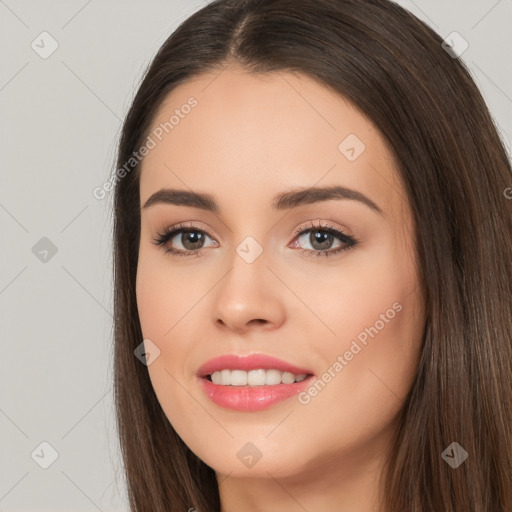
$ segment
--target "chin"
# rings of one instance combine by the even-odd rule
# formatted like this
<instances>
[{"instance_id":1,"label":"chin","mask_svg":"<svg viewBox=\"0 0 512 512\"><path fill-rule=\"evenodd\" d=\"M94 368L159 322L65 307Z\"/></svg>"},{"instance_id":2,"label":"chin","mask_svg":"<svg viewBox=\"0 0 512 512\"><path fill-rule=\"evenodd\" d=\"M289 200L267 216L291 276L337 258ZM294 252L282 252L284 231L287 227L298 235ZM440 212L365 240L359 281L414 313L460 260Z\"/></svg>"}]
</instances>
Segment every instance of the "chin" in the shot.
<instances>
[{"instance_id":1,"label":"chin","mask_svg":"<svg viewBox=\"0 0 512 512\"><path fill-rule=\"evenodd\" d=\"M195 452L198 457L220 475L229 475L229 477L252 478L280 478L293 477L307 469L307 461L304 456L304 452L296 448L301 444L296 442L285 446L280 442L276 444L263 441L259 442L243 441L238 437L218 447L218 450L206 452L202 450Z\"/></svg>"}]
</instances>

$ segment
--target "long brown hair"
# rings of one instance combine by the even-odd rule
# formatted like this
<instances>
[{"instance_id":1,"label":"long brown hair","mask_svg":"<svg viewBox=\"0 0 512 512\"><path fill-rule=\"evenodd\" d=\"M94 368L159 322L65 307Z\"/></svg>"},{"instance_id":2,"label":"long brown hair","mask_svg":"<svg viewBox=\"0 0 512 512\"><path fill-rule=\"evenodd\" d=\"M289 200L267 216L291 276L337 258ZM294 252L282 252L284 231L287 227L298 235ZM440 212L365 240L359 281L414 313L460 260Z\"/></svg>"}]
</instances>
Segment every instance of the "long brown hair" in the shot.
<instances>
[{"instance_id":1,"label":"long brown hair","mask_svg":"<svg viewBox=\"0 0 512 512\"><path fill-rule=\"evenodd\" d=\"M194 508L199 512L220 511L218 484L214 471L189 450L168 421L153 391L146 367L134 356L134 350L142 341L135 291L140 231L139 165L125 166L146 138L152 121L165 96L179 84L205 72L221 69L233 61L251 72L296 71L307 75L347 98L377 125L393 153L413 211L417 232L416 253L426 300L427 318L417 376L401 410L399 427L382 479L385 498L382 508L389 512L510 512L512 508L512 226L512 201L505 192L512 184L511 165L486 104L464 64L442 48L442 38L406 10L386 0L216 0L192 15L167 39L148 68L124 122L116 164L126 172L117 175L114 202L114 292L115 322L114 379L117 422L131 511L169 512ZM454 441L468 453L468 459L455 470L440 455Z\"/></svg>"}]
</instances>

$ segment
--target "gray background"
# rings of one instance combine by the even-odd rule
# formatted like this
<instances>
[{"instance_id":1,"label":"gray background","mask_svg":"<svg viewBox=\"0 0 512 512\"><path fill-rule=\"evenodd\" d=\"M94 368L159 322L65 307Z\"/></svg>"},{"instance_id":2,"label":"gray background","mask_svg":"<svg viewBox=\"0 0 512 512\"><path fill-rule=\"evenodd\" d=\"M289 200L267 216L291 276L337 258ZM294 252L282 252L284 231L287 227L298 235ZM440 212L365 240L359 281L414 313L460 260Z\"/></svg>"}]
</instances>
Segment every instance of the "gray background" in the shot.
<instances>
[{"instance_id":1,"label":"gray background","mask_svg":"<svg viewBox=\"0 0 512 512\"><path fill-rule=\"evenodd\" d=\"M0 295L2 352L0 374L0 511L128 511L115 429L112 396L112 305L110 193L103 201L93 198L92 189L103 184L114 166L115 149L122 121L147 63L177 24L206 3L198 0L104 1L95 0L51 1L0 0L0 37L2 61L0 72L1 150L0 226L1 236ZM425 21L444 38L456 30L470 45L460 58L467 63L492 112L508 150L512 135L512 74L510 56L512 45L512 0L405 0L397 2ZM50 42L37 37L45 30L58 42L58 49L45 60L31 47L32 41L48 50ZM51 450L41 442L48 442L59 455L46 470L38 464L51 462Z\"/></svg>"}]
</instances>

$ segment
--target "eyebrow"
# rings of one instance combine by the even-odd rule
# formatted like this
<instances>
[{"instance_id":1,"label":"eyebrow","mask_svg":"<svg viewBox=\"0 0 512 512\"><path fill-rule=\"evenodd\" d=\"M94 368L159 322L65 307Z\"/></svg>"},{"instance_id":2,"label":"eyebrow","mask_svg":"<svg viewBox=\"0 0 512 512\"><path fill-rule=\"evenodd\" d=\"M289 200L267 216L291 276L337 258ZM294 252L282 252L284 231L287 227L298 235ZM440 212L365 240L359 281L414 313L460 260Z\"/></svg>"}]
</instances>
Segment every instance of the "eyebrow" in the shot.
<instances>
[{"instance_id":1,"label":"eyebrow","mask_svg":"<svg viewBox=\"0 0 512 512\"><path fill-rule=\"evenodd\" d=\"M281 193L275 196L272 203L273 208L279 211L330 200L340 200L345 199L359 201L380 214L383 215L381 208L365 195L355 190L340 186L332 186L328 187L311 187L298 189ZM200 193L187 190L165 188L157 191L150 196L142 207L146 209L156 204L168 204L197 208L219 214L220 209L212 194Z\"/></svg>"}]
</instances>

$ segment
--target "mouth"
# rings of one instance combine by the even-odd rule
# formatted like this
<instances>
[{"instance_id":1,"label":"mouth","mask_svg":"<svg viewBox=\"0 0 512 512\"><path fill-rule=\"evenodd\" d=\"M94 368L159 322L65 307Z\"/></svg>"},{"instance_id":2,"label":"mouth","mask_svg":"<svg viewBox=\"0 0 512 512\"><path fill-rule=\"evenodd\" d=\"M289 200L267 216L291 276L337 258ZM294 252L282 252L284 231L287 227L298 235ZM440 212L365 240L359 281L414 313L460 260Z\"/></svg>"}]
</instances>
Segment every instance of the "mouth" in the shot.
<instances>
[{"instance_id":1,"label":"mouth","mask_svg":"<svg viewBox=\"0 0 512 512\"><path fill-rule=\"evenodd\" d=\"M200 379L203 390L211 401L220 407L245 412L253 412L268 408L295 396L309 387L316 375L310 370L298 367L279 359L262 354L252 354L248 356L226 355L210 360L199 369L197 375Z\"/></svg>"},{"instance_id":2,"label":"mouth","mask_svg":"<svg viewBox=\"0 0 512 512\"><path fill-rule=\"evenodd\" d=\"M285 383L281 382L277 384L217 384L212 381L213 375L207 375L200 379L201 386L206 395L213 403L222 408L243 412L254 412L269 408L278 406L278 404L286 401L304 391L310 386L315 378L312 374L306 375L303 379L301 373L301 380L290 383Z\"/></svg>"}]
</instances>

